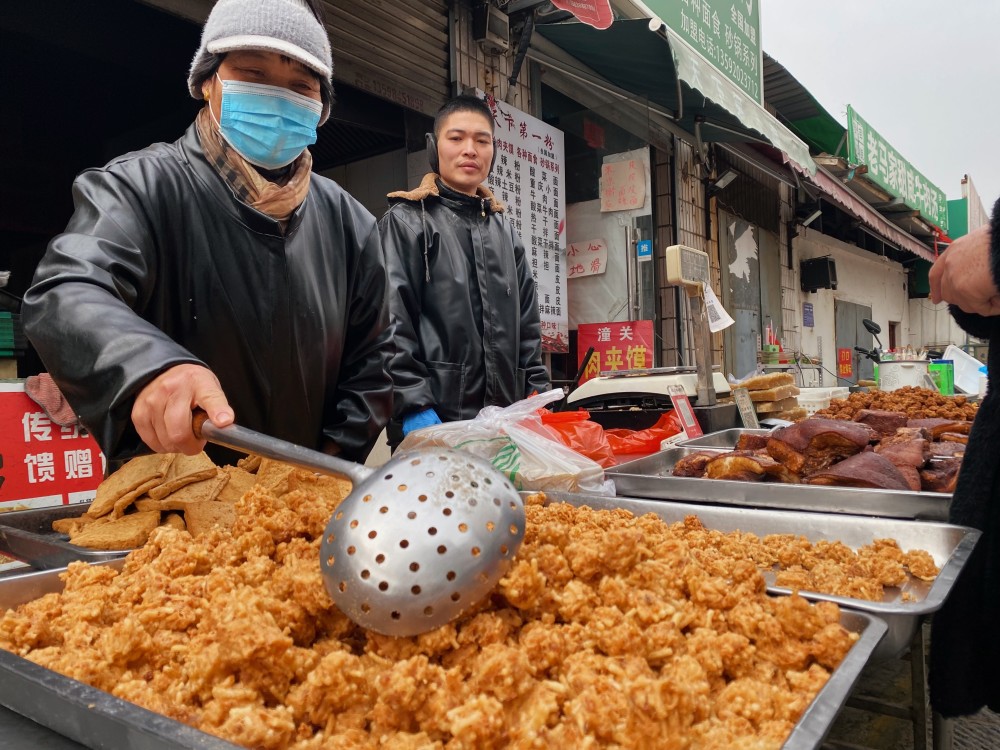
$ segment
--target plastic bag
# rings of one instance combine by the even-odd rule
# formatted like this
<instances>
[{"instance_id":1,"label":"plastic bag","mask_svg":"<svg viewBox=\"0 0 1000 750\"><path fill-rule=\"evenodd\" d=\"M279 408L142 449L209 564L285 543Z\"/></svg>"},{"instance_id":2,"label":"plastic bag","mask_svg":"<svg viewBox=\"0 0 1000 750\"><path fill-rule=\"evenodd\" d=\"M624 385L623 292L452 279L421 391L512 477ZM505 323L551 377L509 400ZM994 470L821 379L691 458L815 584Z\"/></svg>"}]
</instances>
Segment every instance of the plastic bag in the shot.
<instances>
[{"instance_id":1,"label":"plastic bag","mask_svg":"<svg viewBox=\"0 0 1000 750\"><path fill-rule=\"evenodd\" d=\"M678 434L682 432L682 427L674 411L672 410L661 415L657 422L652 426L643 430L630 430L620 428L605 430L607 440L615 455L634 454L648 454L660 451L663 440Z\"/></svg>"},{"instance_id":2,"label":"plastic bag","mask_svg":"<svg viewBox=\"0 0 1000 750\"><path fill-rule=\"evenodd\" d=\"M580 492L615 495L614 483L604 478L603 468L592 460L575 452L558 441L542 423L538 410L563 397L562 391L555 389L517 402L507 407L487 406L474 419L429 426L409 433L398 447L400 451L422 448L445 447L465 451L490 461L497 470L509 478L518 490Z\"/></svg>"},{"instance_id":3,"label":"plastic bag","mask_svg":"<svg viewBox=\"0 0 1000 750\"><path fill-rule=\"evenodd\" d=\"M589 458L606 468L617 464L614 454L601 425L590 420L590 413L583 409L571 412L551 412L541 409L540 416L542 424L554 432L561 442L576 452Z\"/></svg>"}]
</instances>

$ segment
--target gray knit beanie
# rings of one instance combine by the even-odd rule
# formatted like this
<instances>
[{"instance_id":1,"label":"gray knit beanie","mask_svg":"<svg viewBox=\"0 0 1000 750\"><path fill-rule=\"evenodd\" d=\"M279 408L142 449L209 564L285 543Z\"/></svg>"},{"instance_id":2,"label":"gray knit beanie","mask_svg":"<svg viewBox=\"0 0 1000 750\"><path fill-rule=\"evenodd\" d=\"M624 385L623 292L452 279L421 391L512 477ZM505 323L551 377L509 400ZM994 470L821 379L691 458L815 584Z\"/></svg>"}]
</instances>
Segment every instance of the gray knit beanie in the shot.
<instances>
[{"instance_id":1,"label":"gray knit beanie","mask_svg":"<svg viewBox=\"0 0 1000 750\"><path fill-rule=\"evenodd\" d=\"M217 0L203 28L200 46L193 59L188 78L189 93L200 101L203 97L200 88L203 80L196 80L199 71L205 68L204 63L209 56L237 50L251 49L269 51L284 55L303 64L328 81L332 79L333 66L330 42L326 30L308 7L299 0Z\"/></svg>"}]
</instances>

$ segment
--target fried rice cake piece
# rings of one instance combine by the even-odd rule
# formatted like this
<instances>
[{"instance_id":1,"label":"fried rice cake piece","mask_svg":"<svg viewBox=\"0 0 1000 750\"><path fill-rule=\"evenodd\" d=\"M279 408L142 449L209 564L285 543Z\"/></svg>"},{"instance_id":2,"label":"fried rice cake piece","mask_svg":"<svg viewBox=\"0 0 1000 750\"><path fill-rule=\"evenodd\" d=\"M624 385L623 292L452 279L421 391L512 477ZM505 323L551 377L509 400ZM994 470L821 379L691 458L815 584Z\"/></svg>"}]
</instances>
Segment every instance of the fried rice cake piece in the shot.
<instances>
[{"instance_id":1,"label":"fried rice cake piece","mask_svg":"<svg viewBox=\"0 0 1000 750\"><path fill-rule=\"evenodd\" d=\"M95 498L86 513L93 517L99 517L111 512L121 497L154 480L158 483L166 474L177 454L152 454L134 458L104 480L98 487Z\"/></svg>"},{"instance_id":2,"label":"fried rice cake piece","mask_svg":"<svg viewBox=\"0 0 1000 750\"><path fill-rule=\"evenodd\" d=\"M212 478L216 476L218 469L204 451L203 451L193 456L178 454L170 466L161 484L149 491L149 496L153 499L161 499L188 484Z\"/></svg>"},{"instance_id":3,"label":"fried rice cake piece","mask_svg":"<svg viewBox=\"0 0 1000 750\"><path fill-rule=\"evenodd\" d=\"M159 524L160 518L159 510L133 513L102 523L96 523L85 526L75 535L71 537L71 544L97 550L125 550L137 548L145 544L151 533Z\"/></svg>"}]
</instances>

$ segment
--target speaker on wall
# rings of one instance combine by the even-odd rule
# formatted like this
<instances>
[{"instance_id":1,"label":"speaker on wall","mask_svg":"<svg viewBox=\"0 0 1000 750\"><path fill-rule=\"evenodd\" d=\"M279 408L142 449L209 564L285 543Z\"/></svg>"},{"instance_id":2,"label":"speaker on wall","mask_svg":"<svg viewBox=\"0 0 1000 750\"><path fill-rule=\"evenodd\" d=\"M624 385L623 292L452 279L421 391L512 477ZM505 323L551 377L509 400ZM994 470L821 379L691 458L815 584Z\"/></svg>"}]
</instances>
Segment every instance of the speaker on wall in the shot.
<instances>
[{"instance_id":1,"label":"speaker on wall","mask_svg":"<svg viewBox=\"0 0 1000 750\"><path fill-rule=\"evenodd\" d=\"M815 292L819 289L828 289L837 290L837 278L835 261L829 257L822 257L802 260L800 264L800 284L802 291Z\"/></svg>"}]
</instances>

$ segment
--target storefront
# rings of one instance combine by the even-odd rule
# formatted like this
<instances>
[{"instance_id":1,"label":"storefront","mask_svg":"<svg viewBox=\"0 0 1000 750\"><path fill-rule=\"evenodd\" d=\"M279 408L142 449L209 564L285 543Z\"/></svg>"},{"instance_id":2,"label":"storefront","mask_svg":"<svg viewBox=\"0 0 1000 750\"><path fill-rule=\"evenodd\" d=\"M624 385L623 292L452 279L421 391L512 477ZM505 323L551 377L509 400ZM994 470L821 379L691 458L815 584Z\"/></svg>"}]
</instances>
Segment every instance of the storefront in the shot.
<instances>
[{"instance_id":1,"label":"storefront","mask_svg":"<svg viewBox=\"0 0 1000 750\"><path fill-rule=\"evenodd\" d=\"M19 5L16 13L4 13L0 21L5 107L2 129L7 150L0 205L0 269L11 271L6 291L15 309L49 240L63 229L72 212L71 183L78 172L154 142L176 140L190 124L200 105L187 94L185 78L200 37L201 25L213 4L210 0L103 0L99 3L80 3L69 0L43 0ZM375 4L358 0L325 4L334 57L335 106L312 151L316 171L336 179L378 217L386 208L385 193L408 186L427 168L424 160L407 161L407 153L421 144L433 114L450 93L449 9L446 0ZM30 353L18 364L21 377L41 369Z\"/></svg>"}]
</instances>

